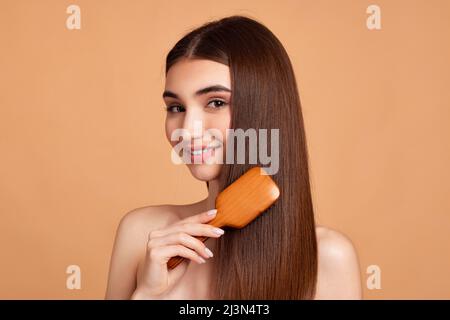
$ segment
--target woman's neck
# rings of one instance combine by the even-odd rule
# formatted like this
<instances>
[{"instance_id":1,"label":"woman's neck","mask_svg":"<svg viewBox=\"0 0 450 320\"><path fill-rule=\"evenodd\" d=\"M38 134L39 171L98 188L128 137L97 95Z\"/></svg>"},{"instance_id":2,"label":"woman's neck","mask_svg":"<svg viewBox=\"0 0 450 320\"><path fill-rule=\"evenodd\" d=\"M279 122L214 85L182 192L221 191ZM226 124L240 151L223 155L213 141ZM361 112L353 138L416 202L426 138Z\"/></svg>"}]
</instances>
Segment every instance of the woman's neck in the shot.
<instances>
[{"instance_id":1,"label":"woman's neck","mask_svg":"<svg viewBox=\"0 0 450 320\"><path fill-rule=\"evenodd\" d=\"M214 209L215 207L215 201L217 196L219 192L219 180L217 179L215 179L208 182L208 196L206 199L206 210Z\"/></svg>"}]
</instances>

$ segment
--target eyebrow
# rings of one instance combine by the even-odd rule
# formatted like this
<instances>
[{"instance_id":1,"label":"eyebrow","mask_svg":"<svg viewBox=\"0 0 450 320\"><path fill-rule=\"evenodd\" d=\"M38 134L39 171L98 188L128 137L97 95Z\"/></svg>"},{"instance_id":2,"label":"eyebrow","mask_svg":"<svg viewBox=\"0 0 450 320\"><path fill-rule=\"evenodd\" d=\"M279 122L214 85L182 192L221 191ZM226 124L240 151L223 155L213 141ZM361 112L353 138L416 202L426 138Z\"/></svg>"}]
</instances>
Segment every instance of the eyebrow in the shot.
<instances>
[{"instance_id":1,"label":"eyebrow","mask_svg":"<svg viewBox=\"0 0 450 320\"><path fill-rule=\"evenodd\" d=\"M230 92L232 91L228 88L224 86L220 85L212 85L199 90L195 92L196 97L197 96L209 93L210 92ZM168 90L165 90L163 93L162 97L164 98L166 97L170 97L178 99L179 98L177 94Z\"/></svg>"}]
</instances>

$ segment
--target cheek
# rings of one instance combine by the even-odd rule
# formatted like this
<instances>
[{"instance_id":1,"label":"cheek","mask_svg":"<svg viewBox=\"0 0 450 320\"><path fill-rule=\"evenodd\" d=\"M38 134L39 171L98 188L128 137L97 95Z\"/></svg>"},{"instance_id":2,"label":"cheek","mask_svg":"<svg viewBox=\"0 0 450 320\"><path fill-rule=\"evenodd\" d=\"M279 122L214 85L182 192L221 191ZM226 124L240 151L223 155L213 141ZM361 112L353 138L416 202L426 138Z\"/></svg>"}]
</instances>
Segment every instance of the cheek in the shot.
<instances>
[{"instance_id":1,"label":"cheek","mask_svg":"<svg viewBox=\"0 0 450 320\"><path fill-rule=\"evenodd\" d=\"M226 113L224 113L221 118L217 128L222 132L223 141L225 145L225 143L227 139L227 129L230 129L231 115L230 111Z\"/></svg>"},{"instance_id":2,"label":"cheek","mask_svg":"<svg viewBox=\"0 0 450 320\"><path fill-rule=\"evenodd\" d=\"M213 128L219 131L221 135L220 136L221 141L224 152L226 151L227 133L227 129L231 128L230 127L230 125L231 117L230 112L224 112L220 114L214 114L214 116L210 117L208 123L208 128Z\"/></svg>"},{"instance_id":3,"label":"cheek","mask_svg":"<svg viewBox=\"0 0 450 320\"><path fill-rule=\"evenodd\" d=\"M175 141L171 141L171 138L173 131L179 128L178 121L177 121L174 119L166 119L165 124L165 129L166 137L170 144L173 146L178 143Z\"/></svg>"}]
</instances>

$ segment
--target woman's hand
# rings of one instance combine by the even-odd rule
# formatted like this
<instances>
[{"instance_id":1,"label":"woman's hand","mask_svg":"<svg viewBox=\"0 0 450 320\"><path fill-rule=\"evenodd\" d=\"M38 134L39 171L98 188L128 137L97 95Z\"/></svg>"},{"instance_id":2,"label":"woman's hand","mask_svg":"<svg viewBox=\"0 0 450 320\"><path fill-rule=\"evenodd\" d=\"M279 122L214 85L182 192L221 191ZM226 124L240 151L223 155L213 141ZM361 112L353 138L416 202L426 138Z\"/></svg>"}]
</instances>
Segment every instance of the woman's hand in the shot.
<instances>
[{"instance_id":1,"label":"woman's hand","mask_svg":"<svg viewBox=\"0 0 450 320\"><path fill-rule=\"evenodd\" d=\"M201 264L207 262L204 260L212 257L212 252L207 248L203 242L193 236L202 236L218 238L225 232L221 229L205 224L215 218L217 210L213 209L181 220L164 228L151 231L148 238L147 248L142 275L136 289L131 298L132 299L160 299L181 277L185 272L191 260ZM178 256L187 258L175 268L169 271L167 265L170 258Z\"/></svg>"}]
</instances>

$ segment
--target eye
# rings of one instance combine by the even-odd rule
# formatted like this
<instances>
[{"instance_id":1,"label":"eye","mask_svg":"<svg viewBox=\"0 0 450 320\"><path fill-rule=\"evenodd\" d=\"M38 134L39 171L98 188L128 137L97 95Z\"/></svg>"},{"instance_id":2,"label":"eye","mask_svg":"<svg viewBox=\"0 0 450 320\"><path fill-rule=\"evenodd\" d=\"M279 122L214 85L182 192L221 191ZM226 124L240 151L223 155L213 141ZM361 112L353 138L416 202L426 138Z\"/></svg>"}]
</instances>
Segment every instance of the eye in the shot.
<instances>
[{"instance_id":1,"label":"eye","mask_svg":"<svg viewBox=\"0 0 450 320\"><path fill-rule=\"evenodd\" d=\"M212 100L208 103L208 105L209 107L213 109L219 109L227 105L227 102L222 100L216 99ZM212 102L213 103L215 104L212 106L210 106Z\"/></svg>"},{"instance_id":2,"label":"eye","mask_svg":"<svg viewBox=\"0 0 450 320\"><path fill-rule=\"evenodd\" d=\"M175 113L184 112L185 110L185 108L183 106L179 105L171 105L173 106L168 106L166 109L167 112L171 113Z\"/></svg>"}]
</instances>

